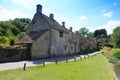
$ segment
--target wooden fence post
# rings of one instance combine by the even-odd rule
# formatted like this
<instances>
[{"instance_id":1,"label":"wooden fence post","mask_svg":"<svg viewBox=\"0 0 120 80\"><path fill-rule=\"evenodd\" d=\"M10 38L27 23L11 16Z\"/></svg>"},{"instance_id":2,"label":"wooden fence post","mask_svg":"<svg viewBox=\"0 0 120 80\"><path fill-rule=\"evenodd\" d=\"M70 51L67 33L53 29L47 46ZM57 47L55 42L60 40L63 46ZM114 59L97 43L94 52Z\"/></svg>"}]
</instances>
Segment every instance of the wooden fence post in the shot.
<instances>
[{"instance_id":1,"label":"wooden fence post","mask_svg":"<svg viewBox=\"0 0 120 80\"><path fill-rule=\"evenodd\" d=\"M57 62L59 61L55 60L55 64L57 64Z\"/></svg>"},{"instance_id":2,"label":"wooden fence post","mask_svg":"<svg viewBox=\"0 0 120 80\"><path fill-rule=\"evenodd\" d=\"M26 63L24 63L23 71L27 70L26 69Z\"/></svg>"},{"instance_id":3,"label":"wooden fence post","mask_svg":"<svg viewBox=\"0 0 120 80\"><path fill-rule=\"evenodd\" d=\"M66 63L68 63L68 59L66 59Z\"/></svg>"},{"instance_id":4,"label":"wooden fence post","mask_svg":"<svg viewBox=\"0 0 120 80\"><path fill-rule=\"evenodd\" d=\"M45 67L45 62L43 60L43 67Z\"/></svg>"}]
</instances>

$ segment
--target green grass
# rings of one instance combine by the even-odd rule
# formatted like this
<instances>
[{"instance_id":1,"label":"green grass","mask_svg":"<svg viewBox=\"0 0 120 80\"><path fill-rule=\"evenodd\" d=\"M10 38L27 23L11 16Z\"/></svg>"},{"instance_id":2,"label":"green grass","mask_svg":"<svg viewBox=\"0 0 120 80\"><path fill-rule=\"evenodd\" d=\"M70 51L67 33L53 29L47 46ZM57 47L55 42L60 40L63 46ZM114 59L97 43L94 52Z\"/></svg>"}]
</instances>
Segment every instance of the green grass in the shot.
<instances>
[{"instance_id":1,"label":"green grass","mask_svg":"<svg viewBox=\"0 0 120 80\"><path fill-rule=\"evenodd\" d=\"M22 71L22 69L18 69L5 71L0 72L0 80L114 80L113 77L113 72L111 67L110 66L110 65L107 60L102 54L97 54L99 55L95 56L85 59L81 61L82 60L77 60L76 62L74 61L70 61L67 63L63 62L59 62L56 66L56 64L48 64L44 67L40 65L41 66L27 67L26 71Z\"/></svg>"},{"instance_id":2,"label":"green grass","mask_svg":"<svg viewBox=\"0 0 120 80\"><path fill-rule=\"evenodd\" d=\"M109 51L108 48L109 47L105 47L100 51L105 53L102 54L107 57L109 61L109 62L113 63L114 67L113 66L114 70L114 71L119 78L120 76L120 48L114 48Z\"/></svg>"}]
</instances>

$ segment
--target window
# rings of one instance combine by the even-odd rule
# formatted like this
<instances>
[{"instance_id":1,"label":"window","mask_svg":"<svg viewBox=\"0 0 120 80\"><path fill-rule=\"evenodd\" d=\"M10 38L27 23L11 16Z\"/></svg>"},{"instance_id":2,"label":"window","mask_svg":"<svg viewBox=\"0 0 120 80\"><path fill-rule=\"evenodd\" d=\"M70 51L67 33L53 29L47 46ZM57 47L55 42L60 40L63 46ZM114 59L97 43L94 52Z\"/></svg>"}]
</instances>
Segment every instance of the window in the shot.
<instances>
[{"instance_id":1,"label":"window","mask_svg":"<svg viewBox=\"0 0 120 80\"><path fill-rule=\"evenodd\" d=\"M73 46L71 46L71 51L73 51Z\"/></svg>"},{"instance_id":2,"label":"window","mask_svg":"<svg viewBox=\"0 0 120 80\"><path fill-rule=\"evenodd\" d=\"M64 47L64 50L68 49L67 48L66 44Z\"/></svg>"},{"instance_id":3,"label":"window","mask_svg":"<svg viewBox=\"0 0 120 80\"><path fill-rule=\"evenodd\" d=\"M61 37L62 39L63 35L63 32L60 31L59 33L59 37Z\"/></svg>"}]
</instances>

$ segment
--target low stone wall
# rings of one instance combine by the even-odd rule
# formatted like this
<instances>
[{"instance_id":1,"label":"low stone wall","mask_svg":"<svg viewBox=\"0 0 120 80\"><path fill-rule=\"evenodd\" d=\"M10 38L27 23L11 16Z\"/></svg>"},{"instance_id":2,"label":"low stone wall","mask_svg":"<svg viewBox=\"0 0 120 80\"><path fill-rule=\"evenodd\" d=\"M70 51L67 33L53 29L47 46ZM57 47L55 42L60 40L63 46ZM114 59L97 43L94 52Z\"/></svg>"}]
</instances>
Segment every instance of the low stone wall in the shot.
<instances>
[{"instance_id":1,"label":"low stone wall","mask_svg":"<svg viewBox=\"0 0 120 80\"><path fill-rule=\"evenodd\" d=\"M15 61L26 60L27 59L28 51L25 49L16 49L4 48L0 48L0 63L6 62Z\"/></svg>"}]
</instances>

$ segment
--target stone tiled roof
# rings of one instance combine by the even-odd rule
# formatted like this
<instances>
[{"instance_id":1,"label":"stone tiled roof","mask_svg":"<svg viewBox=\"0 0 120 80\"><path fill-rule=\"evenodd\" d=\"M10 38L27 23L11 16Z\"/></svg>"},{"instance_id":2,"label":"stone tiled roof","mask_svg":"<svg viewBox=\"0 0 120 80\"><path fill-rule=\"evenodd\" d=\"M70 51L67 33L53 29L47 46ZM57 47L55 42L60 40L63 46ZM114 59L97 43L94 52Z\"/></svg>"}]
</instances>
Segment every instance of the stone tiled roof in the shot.
<instances>
[{"instance_id":1,"label":"stone tiled roof","mask_svg":"<svg viewBox=\"0 0 120 80\"><path fill-rule=\"evenodd\" d=\"M20 41L19 39L18 45L20 43L24 43L22 44L27 43L32 43L41 36L46 32L49 30L42 30L40 31L34 32L34 31L29 33L29 34L24 36Z\"/></svg>"},{"instance_id":2,"label":"stone tiled roof","mask_svg":"<svg viewBox=\"0 0 120 80\"><path fill-rule=\"evenodd\" d=\"M25 36L20 40L16 43L19 44L24 43L22 44L27 43L32 43L33 41L30 36L27 35Z\"/></svg>"},{"instance_id":3,"label":"stone tiled roof","mask_svg":"<svg viewBox=\"0 0 120 80\"><path fill-rule=\"evenodd\" d=\"M32 40L36 40L37 39L44 34L44 33L48 31L49 30L42 30L38 31L33 31L28 34L28 36L30 36Z\"/></svg>"},{"instance_id":4,"label":"stone tiled roof","mask_svg":"<svg viewBox=\"0 0 120 80\"><path fill-rule=\"evenodd\" d=\"M61 25L54 19L50 19L50 17L46 16L47 15L37 13L36 15L41 16L42 16L42 18L46 20L46 21L50 27L50 28L54 29L65 32L70 32L70 30L66 28Z\"/></svg>"},{"instance_id":5,"label":"stone tiled roof","mask_svg":"<svg viewBox=\"0 0 120 80\"><path fill-rule=\"evenodd\" d=\"M49 17L43 14L37 13L36 13L33 19L39 18L37 19L38 21L40 17L45 20L47 24L48 24L50 28L49 29L51 28L52 29L56 29L56 30L65 32L69 33L70 31L70 30L66 28L59 24L56 20L52 19ZM48 30L41 30L35 31L31 31L28 33L27 34L27 35L20 40L19 43L30 43L35 42L33 41L37 39L47 31L49 30L47 29ZM32 23L29 24L32 25Z\"/></svg>"}]
</instances>

